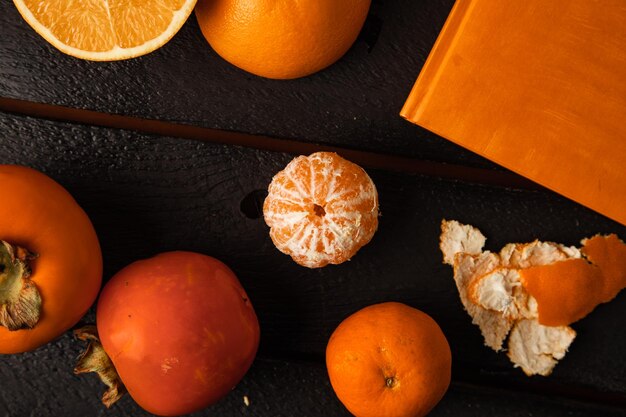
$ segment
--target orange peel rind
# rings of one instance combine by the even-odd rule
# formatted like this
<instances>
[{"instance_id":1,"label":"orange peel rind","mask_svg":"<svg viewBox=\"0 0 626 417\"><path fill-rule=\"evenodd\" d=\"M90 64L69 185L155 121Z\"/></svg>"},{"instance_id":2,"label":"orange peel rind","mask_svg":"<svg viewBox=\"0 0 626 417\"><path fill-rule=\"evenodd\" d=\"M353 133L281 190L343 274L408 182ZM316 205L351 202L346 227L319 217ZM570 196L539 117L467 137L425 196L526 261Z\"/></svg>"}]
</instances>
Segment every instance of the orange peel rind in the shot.
<instances>
[{"instance_id":1,"label":"orange peel rind","mask_svg":"<svg viewBox=\"0 0 626 417\"><path fill-rule=\"evenodd\" d=\"M475 324L479 327L487 345L496 351L502 350L508 336L508 357L528 375L549 375L558 361L563 358L577 333L568 326L590 313L598 304L610 301L626 286L626 245L614 235L593 237L582 241L582 248L570 247L551 242L536 241L524 244L507 244L497 253L483 250L485 238L477 228L454 221L442 220L440 246L445 263L454 267L454 278L462 303Z\"/></svg>"}]
</instances>

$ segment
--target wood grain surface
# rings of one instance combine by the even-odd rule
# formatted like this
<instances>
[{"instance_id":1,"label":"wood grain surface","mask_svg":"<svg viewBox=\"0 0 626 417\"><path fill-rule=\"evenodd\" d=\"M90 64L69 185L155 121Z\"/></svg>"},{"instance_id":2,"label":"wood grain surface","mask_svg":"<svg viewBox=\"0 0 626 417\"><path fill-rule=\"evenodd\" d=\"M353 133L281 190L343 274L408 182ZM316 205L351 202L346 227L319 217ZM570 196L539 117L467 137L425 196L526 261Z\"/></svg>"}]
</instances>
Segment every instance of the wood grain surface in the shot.
<instances>
[{"instance_id":1,"label":"wood grain surface","mask_svg":"<svg viewBox=\"0 0 626 417\"><path fill-rule=\"evenodd\" d=\"M326 70L303 79L286 81L267 80L247 74L222 60L207 45L193 16L166 46L146 56L124 62L86 62L66 56L50 46L23 21L10 1L0 1L0 163L23 164L43 171L66 187L91 217L100 238L105 262L104 281L130 262L169 250L191 250L218 257L234 269L250 296L260 320L262 332L259 356L247 376L226 399L197 416L321 417L348 416L330 388L324 364L324 351L329 335L343 318L368 304L396 300L424 310L439 322L453 350L453 384L432 416L575 416L626 416L626 336L622 329L626 310L626 293L574 325L578 335L568 354L550 377L527 377L512 367L504 353L497 354L483 345L482 337L462 307L448 266L442 264L438 244L440 219L456 219L479 226L488 238L487 247L495 251L508 242L542 239L571 244L596 233L616 233L626 239L626 228L553 193L518 181L502 168L402 119L398 114L455 0L374 0L362 35L345 57ZM274 248L259 209L272 176L290 161L292 154L332 146L366 166L379 191L382 216L376 237L347 264L315 270L301 268ZM108 411L98 402L104 388L93 375L78 377L70 373L82 345L68 334L34 352L0 357L0 416L147 416L128 396ZM92 309L82 322L94 322ZM383 164L367 158L390 158ZM26 111L11 99L26 103ZM32 103L44 104L38 113Z\"/></svg>"},{"instance_id":2,"label":"wood grain surface","mask_svg":"<svg viewBox=\"0 0 626 417\"><path fill-rule=\"evenodd\" d=\"M222 60L206 43L193 15L173 39L162 48L144 57L120 62L87 62L64 55L51 46L29 27L9 0L0 2L0 96L154 119L187 123L200 126L346 147L491 168L495 165L402 119L399 112L453 4L454 0L374 0L368 21L360 39L341 61L323 71L303 79L281 81L265 79L245 73Z\"/></svg>"},{"instance_id":3,"label":"wood grain surface","mask_svg":"<svg viewBox=\"0 0 626 417\"><path fill-rule=\"evenodd\" d=\"M626 228L550 192L516 190L372 170L368 171L379 189L382 215L375 239L347 264L312 271L298 266L274 248L255 202L259 203L272 176L290 160L290 155L77 124L55 122L0 113L0 163L19 163L44 171L67 188L92 218L102 244L105 263L105 279L130 262L165 250L184 249L210 254L223 260L236 271L253 302L262 327L261 360L242 387L253 387L267 396L263 415L275 415L271 405L278 381L266 386L264 378L279 379L284 368L288 393L309 412L285 411L285 415L345 415L328 390L323 367L323 354L328 336L343 318L367 304L391 300L401 301L425 311L438 321L450 341L454 359L454 383L478 385L489 388L454 391L444 401L441 415L452 415L474 401L489 408L483 415L513 414L528 410L544 416L567 410L593 416L599 405L613 405L610 412L625 415L626 366L623 318L626 314L626 294L601 307L574 326L579 334L568 354L549 378L528 378L510 364L504 354L497 354L483 346L482 338L460 304L449 267L442 264L438 246L439 224L442 218L455 219L479 226L488 237L488 249L498 249L507 242L540 239L575 244L582 238L597 233L615 232L626 238ZM77 351L66 335L61 341L32 353L0 359L1 380L12 381L12 391L38 391L52 396L56 377L68 378ZM63 410L79 415L96 414L97 386L87 395L82 377L63 384L72 395L56 397L49 409L8 394L0 398L0 410L26 410L33 415L53 415ZM218 415L235 415L242 409L239 398L231 398L216 410L229 410ZM589 406L572 406L568 400L551 400L538 394L587 402ZM123 415L134 410L127 401L114 412ZM19 378L19 372L37 373L41 378ZM486 400L498 386L497 399ZM538 396L540 405L526 400ZM80 398L89 395L91 399L84 404Z\"/></svg>"},{"instance_id":4,"label":"wood grain surface","mask_svg":"<svg viewBox=\"0 0 626 417\"><path fill-rule=\"evenodd\" d=\"M150 415L137 406L127 395L108 411L98 402L104 388L94 375L80 377L72 375L64 364L73 361L80 351L76 342L68 334L55 342L23 358L12 356L0 367L0 378L28 382L3 385L0 395L0 415L49 417L66 416L93 416L142 417ZM192 416L207 417L307 417L311 416L346 417L351 416L335 397L330 386L324 366L320 363L278 360L261 358L257 359L243 381L221 402ZM515 392L454 382L443 400L428 417L479 417L492 416L527 417L531 415L535 417L567 416L572 417L619 417L625 414L617 408L558 397L550 397L522 392ZM47 376L41 378L42 364ZM248 398L249 406L244 403L244 395Z\"/></svg>"},{"instance_id":5,"label":"wood grain surface","mask_svg":"<svg viewBox=\"0 0 626 417\"><path fill-rule=\"evenodd\" d=\"M354 162L366 168L382 169L389 171L433 176L438 178L459 179L472 183L502 186L519 189L539 189L544 188L537 184L509 171L501 169L485 168L431 161L398 155L305 142L291 139L284 139L223 130L124 115L117 115L90 110L40 103L24 100L0 97L0 110L18 115L104 127L110 127L163 136L171 136L212 143L239 146L260 150L285 153L296 155L307 155L318 151L337 152Z\"/></svg>"},{"instance_id":6,"label":"wood grain surface","mask_svg":"<svg viewBox=\"0 0 626 417\"><path fill-rule=\"evenodd\" d=\"M3 380L28 381L21 383L3 385L0 391L0 416L35 416L39 417L84 416L146 417L150 415L137 406L127 395L108 411L98 402L104 388L94 375L84 376L73 376L65 364L71 363L80 352L77 343L67 334L55 342L25 357L11 356L0 367L0 376ZM350 415L334 396L323 364L311 362L278 360L261 358L256 360L246 377L223 401L191 416L200 417L236 417L240 416L259 417L349 417ZM587 403L575 400L478 386L453 382L449 392L428 417L483 417L495 416L522 417L552 417L557 416L580 417L623 417L624 412L614 407ZM244 396L248 397L249 407L244 404ZM41 378L42 366L47 377Z\"/></svg>"}]
</instances>

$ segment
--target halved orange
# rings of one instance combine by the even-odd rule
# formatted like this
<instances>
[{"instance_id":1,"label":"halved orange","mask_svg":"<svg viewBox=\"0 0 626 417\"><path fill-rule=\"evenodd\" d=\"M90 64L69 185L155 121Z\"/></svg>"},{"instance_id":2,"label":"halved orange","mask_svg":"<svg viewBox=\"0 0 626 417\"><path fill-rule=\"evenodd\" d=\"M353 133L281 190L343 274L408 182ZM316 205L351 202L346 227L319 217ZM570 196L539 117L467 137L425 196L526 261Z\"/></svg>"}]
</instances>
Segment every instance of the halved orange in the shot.
<instances>
[{"instance_id":1,"label":"halved orange","mask_svg":"<svg viewBox=\"0 0 626 417\"><path fill-rule=\"evenodd\" d=\"M108 61L132 58L152 52L166 43L175 35L185 22L195 6L196 0L14 0L15 5L22 16L32 28L51 44L66 54L82 59L98 61Z\"/></svg>"}]
</instances>

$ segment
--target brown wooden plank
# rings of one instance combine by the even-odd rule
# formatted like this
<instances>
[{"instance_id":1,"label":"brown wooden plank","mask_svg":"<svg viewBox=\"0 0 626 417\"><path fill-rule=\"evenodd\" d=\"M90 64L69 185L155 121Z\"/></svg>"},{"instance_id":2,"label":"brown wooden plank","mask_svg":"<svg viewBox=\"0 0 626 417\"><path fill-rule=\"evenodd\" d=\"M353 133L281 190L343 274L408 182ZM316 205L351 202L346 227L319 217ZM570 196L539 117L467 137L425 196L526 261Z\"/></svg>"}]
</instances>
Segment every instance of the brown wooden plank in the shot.
<instances>
[{"instance_id":1,"label":"brown wooden plank","mask_svg":"<svg viewBox=\"0 0 626 417\"><path fill-rule=\"evenodd\" d=\"M426 311L440 323L454 350L454 380L577 396L623 404L626 387L626 338L622 330L626 309L626 292L573 327L580 333L567 356L549 378L528 378L511 366L504 354L497 354L484 347L479 333L461 307L449 267L442 265L438 245L439 223L443 217L475 224L489 237L488 248L495 249L510 241L528 241L538 238L575 245L579 239L600 232L615 232L626 238L626 228L549 192L511 190L374 170L369 171L379 189L382 214L378 235L350 263L318 270L302 269L273 247L262 219L245 216L240 203L251 193L266 188L272 176L290 160L290 155L116 130L0 114L0 163L21 163L44 171L67 187L92 217L103 246L106 278L131 261L166 250L185 249L211 254L231 265L248 291L258 313L262 328L262 358L308 358L321 361L328 336L342 319L364 305L390 300L402 301ZM254 204L248 214L254 217Z\"/></svg>"},{"instance_id":2,"label":"brown wooden plank","mask_svg":"<svg viewBox=\"0 0 626 417\"><path fill-rule=\"evenodd\" d=\"M0 373L3 383L0 393L0 416L20 416L33 415L39 417L76 416L97 416L142 417L151 415L141 409L127 395L107 411L99 401L104 388L94 375L74 376L71 371L73 362L80 351L79 344L67 334L55 342L33 353L2 358ZM293 417L297 416L316 417L346 417L351 416L336 398L330 386L325 367L322 363L257 358L247 375L229 395L218 404L191 415L211 417ZM434 417L454 416L475 417L526 417L530 415L537 417L552 417L558 415L566 415L572 417L617 417L626 415L623 409L600 404L591 404L561 397L533 394L457 383L453 383L446 395L429 416ZM248 396L250 406L245 406L243 396Z\"/></svg>"},{"instance_id":3,"label":"brown wooden plank","mask_svg":"<svg viewBox=\"0 0 626 417\"><path fill-rule=\"evenodd\" d=\"M189 125L135 117L110 114L87 110L0 97L0 110L17 114L66 122L76 122L95 126L119 128L144 133L184 138L221 144L240 146L261 150L288 153L296 155L324 151L341 153L345 157L364 167L392 171L433 176L440 178L459 179L467 182L523 189L542 189L538 185L522 177L507 171L472 167L455 164L429 161L393 155L330 146L285 139L281 139Z\"/></svg>"},{"instance_id":4,"label":"brown wooden plank","mask_svg":"<svg viewBox=\"0 0 626 417\"><path fill-rule=\"evenodd\" d=\"M490 167L494 165L402 119L399 112L452 5L454 0L423 1L405 0L388 1L374 0L369 20L361 38L342 60L328 69L310 77L287 81L268 80L248 74L228 64L215 54L204 40L193 15L171 42L152 54L128 61L104 63L82 61L62 54L49 45L26 24L10 1L0 2L0 96L161 120L175 121L211 128L326 144L441 161Z\"/></svg>"}]
</instances>

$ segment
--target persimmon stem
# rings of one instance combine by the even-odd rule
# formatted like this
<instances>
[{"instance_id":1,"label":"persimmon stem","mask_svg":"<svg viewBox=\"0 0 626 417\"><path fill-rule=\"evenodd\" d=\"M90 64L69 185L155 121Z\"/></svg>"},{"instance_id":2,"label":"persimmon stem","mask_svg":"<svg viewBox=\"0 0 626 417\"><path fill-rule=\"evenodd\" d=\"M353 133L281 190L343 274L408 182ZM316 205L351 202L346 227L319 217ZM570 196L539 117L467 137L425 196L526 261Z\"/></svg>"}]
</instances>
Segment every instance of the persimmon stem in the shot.
<instances>
[{"instance_id":1,"label":"persimmon stem","mask_svg":"<svg viewBox=\"0 0 626 417\"><path fill-rule=\"evenodd\" d=\"M74 335L80 340L89 342L87 347L78 359L78 362L74 370L74 374L80 374L92 372L96 372L100 379L108 388L102 396L102 402L108 409L123 396L127 392L111 360L104 350L100 341L98 333L95 325L88 325L74 331Z\"/></svg>"},{"instance_id":2,"label":"persimmon stem","mask_svg":"<svg viewBox=\"0 0 626 417\"><path fill-rule=\"evenodd\" d=\"M21 247L12 245L0 239L0 325L11 331L26 329L32 329L38 322L41 314L42 302L40 294L36 286L30 278L30 269L27 261L34 259L36 255Z\"/></svg>"}]
</instances>

